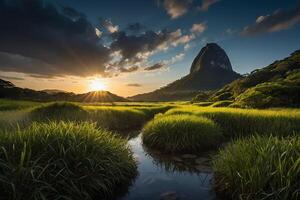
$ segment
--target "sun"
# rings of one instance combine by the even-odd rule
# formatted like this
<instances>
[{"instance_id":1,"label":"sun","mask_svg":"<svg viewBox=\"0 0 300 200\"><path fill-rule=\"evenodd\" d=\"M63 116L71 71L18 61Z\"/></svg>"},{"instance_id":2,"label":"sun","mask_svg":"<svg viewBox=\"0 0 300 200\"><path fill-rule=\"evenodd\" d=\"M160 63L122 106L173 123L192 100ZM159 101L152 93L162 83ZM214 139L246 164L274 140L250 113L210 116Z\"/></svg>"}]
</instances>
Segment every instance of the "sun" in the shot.
<instances>
[{"instance_id":1,"label":"sun","mask_svg":"<svg viewBox=\"0 0 300 200\"><path fill-rule=\"evenodd\" d=\"M91 81L89 85L89 89L92 91L97 91L106 90L107 88L106 84L100 79L95 79Z\"/></svg>"}]
</instances>

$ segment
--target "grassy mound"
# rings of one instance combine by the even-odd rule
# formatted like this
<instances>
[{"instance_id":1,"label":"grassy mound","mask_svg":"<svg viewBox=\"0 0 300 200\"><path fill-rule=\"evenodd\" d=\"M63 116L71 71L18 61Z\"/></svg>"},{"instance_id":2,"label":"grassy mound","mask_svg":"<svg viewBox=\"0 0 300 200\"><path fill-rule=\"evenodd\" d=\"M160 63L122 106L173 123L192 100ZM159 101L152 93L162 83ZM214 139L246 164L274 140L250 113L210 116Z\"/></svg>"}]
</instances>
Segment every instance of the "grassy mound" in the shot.
<instances>
[{"instance_id":1,"label":"grassy mound","mask_svg":"<svg viewBox=\"0 0 300 200\"><path fill-rule=\"evenodd\" d=\"M139 127L146 121L146 115L143 111L128 107L123 107L101 106L82 106L72 103L59 102L55 103L48 104L44 106L39 107L31 111L30 116L34 121L77 121L75 122L88 121L93 122L97 124L97 126L109 129L110 130L119 130L119 131L131 129Z\"/></svg>"},{"instance_id":2,"label":"grassy mound","mask_svg":"<svg viewBox=\"0 0 300 200\"><path fill-rule=\"evenodd\" d=\"M0 183L1 197L7 199L96 199L108 199L115 195L122 186L128 186L131 182L132 178L136 175L136 165L131 152L127 145L126 141L115 136L111 133L103 130L96 129L93 124L85 123L79 124L60 122L61 123L50 122L47 124L39 124L35 123L27 129L21 130L14 132L2 132L0 135Z\"/></svg>"},{"instance_id":3,"label":"grassy mound","mask_svg":"<svg viewBox=\"0 0 300 200\"><path fill-rule=\"evenodd\" d=\"M57 103L52 103L41 106L31 111L31 117L33 120L42 121L54 120L57 121L64 120L69 121L73 121L78 120L78 121L86 119L88 113L80 106L76 104L72 103L64 102L55 102Z\"/></svg>"},{"instance_id":4,"label":"grassy mound","mask_svg":"<svg viewBox=\"0 0 300 200\"><path fill-rule=\"evenodd\" d=\"M215 180L217 190L222 194L233 199L255 199L259 200L264 199L278 199L282 200L299 199L300 197L300 137L298 136L291 139L279 139L275 137L252 137L248 139L239 140L230 145L226 149L221 151L214 162Z\"/></svg>"},{"instance_id":5,"label":"grassy mound","mask_svg":"<svg viewBox=\"0 0 300 200\"><path fill-rule=\"evenodd\" d=\"M161 150L165 152L175 153L176 152L181 153L185 152L194 153L199 153L200 151L207 150L218 145L222 137L220 129L214 122L206 118L187 115L173 115L169 116L159 116L154 119L147 124L144 128L142 138L143 142L147 147Z\"/></svg>"},{"instance_id":6,"label":"grassy mound","mask_svg":"<svg viewBox=\"0 0 300 200\"><path fill-rule=\"evenodd\" d=\"M231 138L248 136L253 134L266 135L286 136L295 134L300 133L300 114L299 110L289 109L267 110L254 110L246 109L224 108L216 108L191 106L182 108L172 109L166 112L166 115L188 114L193 115L206 117L212 120L219 125L222 129L225 136Z\"/></svg>"},{"instance_id":7,"label":"grassy mound","mask_svg":"<svg viewBox=\"0 0 300 200\"><path fill-rule=\"evenodd\" d=\"M122 131L139 128L145 123L147 118L145 113L140 110L135 109L131 108L121 107L100 107L96 108L88 109L89 117L88 115L88 120L92 121L97 123L98 126L106 128L110 130L115 130Z\"/></svg>"}]
</instances>

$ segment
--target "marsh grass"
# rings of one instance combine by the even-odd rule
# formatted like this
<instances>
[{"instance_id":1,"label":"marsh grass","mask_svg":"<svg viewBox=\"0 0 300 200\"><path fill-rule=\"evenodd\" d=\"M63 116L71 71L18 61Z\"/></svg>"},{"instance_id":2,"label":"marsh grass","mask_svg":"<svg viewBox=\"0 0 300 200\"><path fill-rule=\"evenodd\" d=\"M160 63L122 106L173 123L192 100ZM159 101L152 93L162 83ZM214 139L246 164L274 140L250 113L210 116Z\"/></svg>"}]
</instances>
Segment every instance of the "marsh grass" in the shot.
<instances>
[{"instance_id":1,"label":"marsh grass","mask_svg":"<svg viewBox=\"0 0 300 200\"><path fill-rule=\"evenodd\" d=\"M147 117L145 113L139 110L135 109L119 107L99 107L97 108L92 108L88 109L88 113L87 120L97 123L98 126L111 130L124 131L136 129L140 128L146 121Z\"/></svg>"},{"instance_id":2,"label":"marsh grass","mask_svg":"<svg viewBox=\"0 0 300 200\"><path fill-rule=\"evenodd\" d=\"M201 152L217 146L220 142L222 138L222 134L220 129L213 121L206 118L188 115L175 115L167 116L162 115L154 117L156 118L146 124L143 130L142 138L143 142L147 147L160 150L164 152L175 153L199 153Z\"/></svg>"},{"instance_id":3,"label":"marsh grass","mask_svg":"<svg viewBox=\"0 0 300 200\"><path fill-rule=\"evenodd\" d=\"M179 108L172 109L166 112L166 115L186 114L206 117L212 120L216 123L222 128L223 132L226 137L231 138L243 137L255 134L264 135L271 135L284 136L295 135L300 132L300 114L299 110L291 109L262 110L239 109L233 108L216 108L202 107L191 106L187 107Z\"/></svg>"},{"instance_id":4,"label":"marsh grass","mask_svg":"<svg viewBox=\"0 0 300 200\"><path fill-rule=\"evenodd\" d=\"M50 103L36 108L31 111L30 116L34 121L46 121L53 120L58 121L62 120L67 121L82 121L87 118L88 113L87 112L87 111L83 109L83 107L79 105L74 103L64 102L56 102L54 103Z\"/></svg>"},{"instance_id":5,"label":"marsh grass","mask_svg":"<svg viewBox=\"0 0 300 200\"><path fill-rule=\"evenodd\" d=\"M40 105L43 103L28 101L15 100L7 99L0 99L0 111L18 110L22 109L26 109L35 107Z\"/></svg>"},{"instance_id":6,"label":"marsh grass","mask_svg":"<svg viewBox=\"0 0 300 200\"><path fill-rule=\"evenodd\" d=\"M79 104L64 102L55 102L57 103L52 103L38 107L32 110L30 114L30 118L34 121L44 122L51 121L71 121L76 122L89 121L97 124L97 126L111 130L121 131L125 131L140 128L146 121L150 119L156 114L160 112L164 112L171 108L170 106L138 106L134 107L126 106L94 106L90 105L86 106L83 106Z\"/></svg>"},{"instance_id":7,"label":"marsh grass","mask_svg":"<svg viewBox=\"0 0 300 200\"><path fill-rule=\"evenodd\" d=\"M215 159L214 163L215 177L215 182L217 190L223 195L230 198L244 200L252 199L261 200L265 199L272 200L295 200L300 198L300 137L296 136L292 138L280 139L276 137L269 137L253 136L247 139L240 139L228 146L225 150L221 150Z\"/></svg>"},{"instance_id":8,"label":"marsh grass","mask_svg":"<svg viewBox=\"0 0 300 200\"><path fill-rule=\"evenodd\" d=\"M86 123L79 124L62 122L49 122L46 124L33 123L29 128L12 132L1 132L0 137L0 181L1 197L8 199L86 199L108 199L113 197L121 188L129 185L136 174L136 164L126 141L102 129L96 129L94 124Z\"/></svg>"}]
</instances>

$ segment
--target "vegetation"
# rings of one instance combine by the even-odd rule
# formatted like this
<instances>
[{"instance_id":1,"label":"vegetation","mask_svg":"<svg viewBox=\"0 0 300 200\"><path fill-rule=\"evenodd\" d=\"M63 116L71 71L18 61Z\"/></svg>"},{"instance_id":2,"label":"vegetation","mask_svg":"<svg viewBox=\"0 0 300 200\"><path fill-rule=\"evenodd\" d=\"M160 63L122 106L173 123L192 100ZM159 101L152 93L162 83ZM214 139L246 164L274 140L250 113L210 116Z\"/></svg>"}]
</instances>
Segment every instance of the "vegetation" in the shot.
<instances>
[{"instance_id":1,"label":"vegetation","mask_svg":"<svg viewBox=\"0 0 300 200\"><path fill-rule=\"evenodd\" d=\"M55 103L47 104L36 108L32 110L30 114L30 118L35 121L41 121L43 122L51 120L54 121L75 121L79 122L84 121L90 121L96 123L100 127L112 130L124 131L126 130L140 128L146 121L148 119L152 118L155 114L166 111L172 107L168 106L150 106L152 107L143 106L90 106L92 105L86 106L73 103L61 102L57 102Z\"/></svg>"},{"instance_id":2,"label":"vegetation","mask_svg":"<svg viewBox=\"0 0 300 200\"><path fill-rule=\"evenodd\" d=\"M230 106L233 102L234 101L224 100L222 101L218 101L212 104L211 106L214 107L226 107Z\"/></svg>"},{"instance_id":3,"label":"vegetation","mask_svg":"<svg viewBox=\"0 0 300 200\"><path fill-rule=\"evenodd\" d=\"M182 153L186 152L193 153L199 153L204 150L207 150L218 145L222 138L222 134L220 128L212 121L207 118L187 115L174 115L170 116L158 116L153 120L146 124L143 130L142 140L144 144L148 147L161 150L165 152L176 153Z\"/></svg>"},{"instance_id":4,"label":"vegetation","mask_svg":"<svg viewBox=\"0 0 300 200\"><path fill-rule=\"evenodd\" d=\"M30 116L33 120L42 121L54 120L57 121L64 120L69 121L73 121L77 120L78 121L86 119L88 112L78 105L73 103L63 102L56 102L54 103L48 104L38 107L31 111Z\"/></svg>"},{"instance_id":5,"label":"vegetation","mask_svg":"<svg viewBox=\"0 0 300 200\"><path fill-rule=\"evenodd\" d=\"M35 123L27 129L21 130L14 132L2 132L0 135L0 144L1 148L0 155L0 182L1 196L8 199L104 199L112 197L121 187L130 183L132 179L136 174L136 166L131 151L126 145L126 141L117 137L111 133L101 129L96 129L93 124L85 123L80 124L60 122L61 123L51 122L45 124L39 124Z\"/></svg>"},{"instance_id":6,"label":"vegetation","mask_svg":"<svg viewBox=\"0 0 300 200\"><path fill-rule=\"evenodd\" d=\"M2 111L17 110L31 108L39 105L41 103L29 101L17 101L5 99L0 99L0 111Z\"/></svg>"},{"instance_id":7,"label":"vegetation","mask_svg":"<svg viewBox=\"0 0 300 200\"><path fill-rule=\"evenodd\" d=\"M266 110L231 108L225 106L236 106L237 101L226 100L215 102L196 102L191 105L187 102L165 103L136 103L132 102L118 103L74 103L64 102L40 103L25 101L18 101L0 100L0 138L0 188L2 197L7 199L112 199L117 194L122 192L122 188L126 189L137 172L135 162L125 140L105 130L126 131L140 128L145 124L142 135L142 139L149 154L158 165L169 171L199 173L199 166L192 162L184 166L177 161L181 153L199 154L204 151L218 148L225 139L231 141L230 145L219 152L214 161L215 181L217 191L229 198L240 199L299 199L299 170L300 164L299 157L300 109L275 108ZM298 79L294 73L288 79Z\"/></svg>"},{"instance_id":8,"label":"vegetation","mask_svg":"<svg viewBox=\"0 0 300 200\"><path fill-rule=\"evenodd\" d=\"M236 141L218 154L214 162L215 178L216 188L221 194L234 199L255 199L259 200L266 199L278 199L282 200L299 199L300 195L300 137L296 136L288 139L279 139L276 137L261 137L257 136L246 139L241 139Z\"/></svg>"},{"instance_id":9,"label":"vegetation","mask_svg":"<svg viewBox=\"0 0 300 200\"><path fill-rule=\"evenodd\" d=\"M232 100L236 102L232 106L239 107L257 108L280 107L299 107L300 105L300 56L300 49L281 61L277 61L266 67L258 70L255 70L248 75L224 86L224 87L210 95L207 99L203 99L202 92L192 100L195 102L200 101L213 101Z\"/></svg>"},{"instance_id":10,"label":"vegetation","mask_svg":"<svg viewBox=\"0 0 300 200\"><path fill-rule=\"evenodd\" d=\"M299 110L288 109L274 110L253 110L247 109L225 108L197 107L199 106L187 106L185 107L172 109L166 112L167 115L187 114L206 117L212 120L222 128L223 132L226 137L231 138L243 137L255 134L264 135L272 135L283 136L294 135L300 132L300 114Z\"/></svg>"}]
</instances>

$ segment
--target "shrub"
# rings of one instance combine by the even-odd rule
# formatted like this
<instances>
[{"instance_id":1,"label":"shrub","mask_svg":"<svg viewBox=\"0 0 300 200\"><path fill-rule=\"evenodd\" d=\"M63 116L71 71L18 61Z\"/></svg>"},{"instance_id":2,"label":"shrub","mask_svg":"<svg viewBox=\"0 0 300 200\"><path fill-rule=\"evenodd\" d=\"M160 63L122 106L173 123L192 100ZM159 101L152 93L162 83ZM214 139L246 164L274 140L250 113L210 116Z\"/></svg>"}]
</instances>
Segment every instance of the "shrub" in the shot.
<instances>
[{"instance_id":1,"label":"shrub","mask_svg":"<svg viewBox=\"0 0 300 200\"><path fill-rule=\"evenodd\" d=\"M195 153L199 153L203 150L207 150L218 145L222 137L221 131L219 127L212 121L206 118L186 115L173 115L169 116L159 116L150 122L144 127L142 137L143 142L147 147L161 150L165 152L175 153L176 152L182 153L184 152Z\"/></svg>"},{"instance_id":2,"label":"shrub","mask_svg":"<svg viewBox=\"0 0 300 200\"><path fill-rule=\"evenodd\" d=\"M214 164L216 189L221 194L233 199L255 199L259 200L266 199L279 199L281 200L300 199L300 137L298 136L291 139L279 139L276 137L261 137L257 136L246 139L239 140L228 146L225 150L221 150L215 159Z\"/></svg>"},{"instance_id":3,"label":"shrub","mask_svg":"<svg viewBox=\"0 0 300 200\"><path fill-rule=\"evenodd\" d=\"M13 132L2 132L0 135L0 183L1 197L8 199L97 199L105 199L110 198L116 194L119 189L128 185L136 174L136 165L131 152L126 143L126 141L104 130L98 129L92 124L86 123L78 124L62 122L58 123L54 122L50 122L47 124L41 124L33 123L33 125L26 129Z\"/></svg>"}]
</instances>

